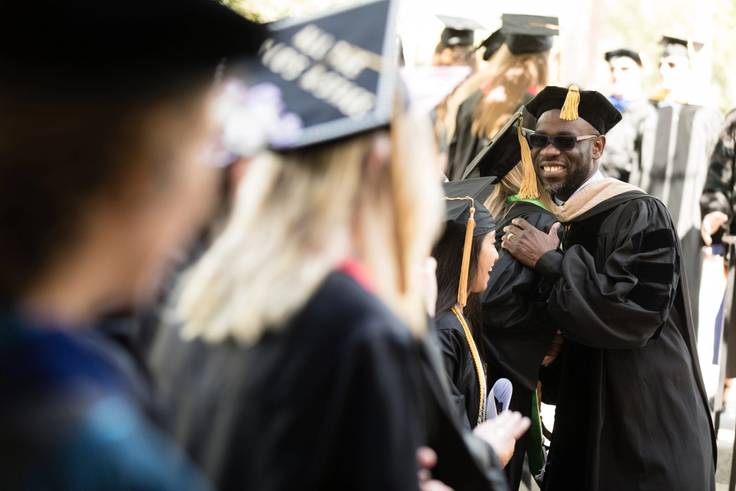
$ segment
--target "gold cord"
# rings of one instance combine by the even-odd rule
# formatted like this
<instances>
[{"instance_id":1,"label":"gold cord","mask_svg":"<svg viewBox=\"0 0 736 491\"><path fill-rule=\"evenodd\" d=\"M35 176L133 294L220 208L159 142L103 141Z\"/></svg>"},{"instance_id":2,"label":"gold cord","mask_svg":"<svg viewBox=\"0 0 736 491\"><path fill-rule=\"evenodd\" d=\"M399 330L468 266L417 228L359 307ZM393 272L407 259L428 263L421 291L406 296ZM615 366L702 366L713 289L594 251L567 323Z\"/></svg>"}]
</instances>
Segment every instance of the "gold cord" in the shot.
<instances>
[{"instance_id":1,"label":"gold cord","mask_svg":"<svg viewBox=\"0 0 736 491\"><path fill-rule=\"evenodd\" d=\"M452 307L452 311L462 326L474 364L479 384L480 396L480 403L477 424L481 424L486 418L486 387L487 385L485 372L479 352L471 331L463 315L460 307L457 305Z\"/></svg>"}]
</instances>

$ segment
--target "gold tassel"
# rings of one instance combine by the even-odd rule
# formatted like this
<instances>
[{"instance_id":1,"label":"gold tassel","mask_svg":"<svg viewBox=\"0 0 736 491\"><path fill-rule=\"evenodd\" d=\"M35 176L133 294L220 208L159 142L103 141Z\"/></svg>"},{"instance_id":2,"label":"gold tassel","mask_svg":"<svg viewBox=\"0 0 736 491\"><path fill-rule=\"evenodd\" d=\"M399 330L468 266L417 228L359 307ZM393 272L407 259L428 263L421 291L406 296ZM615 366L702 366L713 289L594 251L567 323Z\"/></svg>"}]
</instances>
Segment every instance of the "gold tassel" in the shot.
<instances>
[{"instance_id":1,"label":"gold tassel","mask_svg":"<svg viewBox=\"0 0 736 491\"><path fill-rule=\"evenodd\" d=\"M532 160L530 148L528 142L524 136L522 128L522 116L520 116L517 122L517 136L520 146L521 160L522 180L518 195L522 199L539 199L539 194L538 183L536 174Z\"/></svg>"},{"instance_id":2,"label":"gold tassel","mask_svg":"<svg viewBox=\"0 0 736 491\"><path fill-rule=\"evenodd\" d=\"M470 259L475 223L474 217L475 211L474 203L471 200L471 205L469 213L469 217L466 228L461 266L460 277L458 291L458 304L463 308L467 305L468 289L469 269Z\"/></svg>"},{"instance_id":3,"label":"gold tassel","mask_svg":"<svg viewBox=\"0 0 736 491\"><path fill-rule=\"evenodd\" d=\"M579 117L579 113L580 93L579 88L575 85L571 85L568 90L560 115L560 119L570 121L577 120Z\"/></svg>"}]
</instances>

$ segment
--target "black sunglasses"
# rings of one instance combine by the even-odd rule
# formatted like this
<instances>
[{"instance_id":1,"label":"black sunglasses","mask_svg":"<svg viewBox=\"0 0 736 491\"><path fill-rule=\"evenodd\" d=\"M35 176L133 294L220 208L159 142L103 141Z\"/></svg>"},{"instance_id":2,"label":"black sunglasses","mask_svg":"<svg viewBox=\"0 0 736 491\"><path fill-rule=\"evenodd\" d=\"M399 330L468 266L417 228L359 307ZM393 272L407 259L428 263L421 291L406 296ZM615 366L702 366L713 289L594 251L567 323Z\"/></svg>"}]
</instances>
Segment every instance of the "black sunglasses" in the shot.
<instances>
[{"instance_id":1,"label":"black sunglasses","mask_svg":"<svg viewBox=\"0 0 736 491\"><path fill-rule=\"evenodd\" d=\"M551 143L557 150L566 151L572 150L576 146L578 142L598 137L600 135L584 135L580 136L564 135L558 135L552 136L540 133L532 133L528 135L528 140L531 148L539 150L544 148Z\"/></svg>"}]
</instances>

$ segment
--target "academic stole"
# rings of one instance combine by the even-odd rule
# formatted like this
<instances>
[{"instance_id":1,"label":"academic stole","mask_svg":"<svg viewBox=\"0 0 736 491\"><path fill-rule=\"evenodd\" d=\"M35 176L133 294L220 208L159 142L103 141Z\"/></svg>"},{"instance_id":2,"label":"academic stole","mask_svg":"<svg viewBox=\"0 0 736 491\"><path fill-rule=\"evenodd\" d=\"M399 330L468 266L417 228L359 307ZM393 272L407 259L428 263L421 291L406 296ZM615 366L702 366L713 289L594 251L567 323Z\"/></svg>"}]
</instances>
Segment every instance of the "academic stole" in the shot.
<instances>
[{"instance_id":1,"label":"academic stole","mask_svg":"<svg viewBox=\"0 0 736 491\"><path fill-rule=\"evenodd\" d=\"M456 305L451 309L463 328L465 336L473 361L479 383L480 395L480 404L477 424L481 424L486 418L486 404L487 384L485 371L482 362L477 346L475 342L468 324L464 317L460 308Z\"/></svg>"}]
</instances>

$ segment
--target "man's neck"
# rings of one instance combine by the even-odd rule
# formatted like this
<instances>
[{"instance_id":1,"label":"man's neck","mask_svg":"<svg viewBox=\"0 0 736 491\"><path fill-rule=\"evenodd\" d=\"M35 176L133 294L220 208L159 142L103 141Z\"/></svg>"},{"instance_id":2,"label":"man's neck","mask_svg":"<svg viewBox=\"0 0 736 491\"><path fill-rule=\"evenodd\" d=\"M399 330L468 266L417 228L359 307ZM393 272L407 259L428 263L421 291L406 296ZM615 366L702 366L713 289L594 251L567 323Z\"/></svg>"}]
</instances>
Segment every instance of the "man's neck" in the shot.
<instances>
[{"instance_id":1,"label":"man's neck","mask_svg":"<svg viewBox=\"0 0 736 491\"><path fill-rule=\"evenodd\" d=\"M563 199L562 197L554 196L553 195L553 199L558 206L562 206L566 202L579 191L584 188L590 184L598 181L603 179L604 177L600 170L596 167L592 174L579 187L573 191L570 195Z\"/></svg>"}]
</instances>

